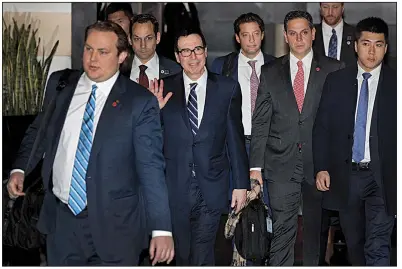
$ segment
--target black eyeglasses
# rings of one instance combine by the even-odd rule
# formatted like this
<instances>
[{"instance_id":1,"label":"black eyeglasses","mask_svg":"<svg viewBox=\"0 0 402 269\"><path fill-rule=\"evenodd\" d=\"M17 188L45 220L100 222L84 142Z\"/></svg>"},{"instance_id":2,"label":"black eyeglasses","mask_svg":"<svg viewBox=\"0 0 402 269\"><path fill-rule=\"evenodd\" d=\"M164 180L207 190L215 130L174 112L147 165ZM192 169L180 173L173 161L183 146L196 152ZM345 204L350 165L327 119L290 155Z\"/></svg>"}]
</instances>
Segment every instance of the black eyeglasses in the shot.
<instances>
[{"instance_id":1,"label":"black eyeglasses","mask_svg":"<svg viewBox=\"0 0 402 269\"><path fill-rule=\"evenodd\" d=\"M195 55L201 55L205 52L205 48L202 46L199 46L195 47L195 48L191 50L192 49L187 49L187 48L180 50L179 53L184 57L188 57L194 52Z\"/></svg>"}]
</instances>

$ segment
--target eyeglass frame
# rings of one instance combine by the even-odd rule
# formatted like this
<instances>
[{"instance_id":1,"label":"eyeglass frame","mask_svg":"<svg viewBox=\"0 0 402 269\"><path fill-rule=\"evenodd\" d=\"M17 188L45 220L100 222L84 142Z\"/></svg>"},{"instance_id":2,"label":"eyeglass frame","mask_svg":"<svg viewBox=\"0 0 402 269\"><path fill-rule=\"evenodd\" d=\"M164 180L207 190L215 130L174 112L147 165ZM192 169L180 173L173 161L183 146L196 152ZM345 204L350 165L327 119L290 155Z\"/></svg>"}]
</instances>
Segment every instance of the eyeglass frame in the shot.
<instances>
[{"instance_id":1,"label":"eyeglass frame","mask_svg":"<svg viewBox=\"0 0 402 269\"><path fill-rule=\"evenodd\" d=\"M184 49L178 51L178 53L179 53L184 57L190 57L193 52L196 55L202 55L205 51L206 47L202 46L197 46L193 49L184 48ZM185 50L190 52L188 56L183 55L183 51L185 51ZM202 52L198 54L196 53L196 49L202 49Z\"/></svg>"}]
</instances>

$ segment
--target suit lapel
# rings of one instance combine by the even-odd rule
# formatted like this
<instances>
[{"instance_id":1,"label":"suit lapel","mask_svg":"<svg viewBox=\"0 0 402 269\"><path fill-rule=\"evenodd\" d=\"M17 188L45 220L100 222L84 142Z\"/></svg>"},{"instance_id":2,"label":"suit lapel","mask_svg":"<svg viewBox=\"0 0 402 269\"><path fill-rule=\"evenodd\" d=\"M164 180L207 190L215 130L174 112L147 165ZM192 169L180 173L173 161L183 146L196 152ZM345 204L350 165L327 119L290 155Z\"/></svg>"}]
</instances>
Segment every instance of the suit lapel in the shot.
<instances>
[{"instance_id":1,"label":"suit lapel","mask_svg":"<svg viewBox=\"0 0 402 269\"><path fill-rule=\"evenodd\" d=\"M120 74L112 88L101 113L95 133L95 137L94 138L91 152L91 156L95 156L99 151L103 142L105 141L108 134L108 130L110 129L116 118L117 113L119 113L121 109L124 104L124 100L123 95L126 90L126 86L122 78L122 74ZM112 104L116 101L120 101L116 105Z\"/></svg>"},{"instance_id":2,"label":"suit lapel","mask_svg":"<svg viewBox=\"0 0 402 269\"><path fill-rule=\"evenodd\" d=\"M283 57L282 61L281 72L280 71L282 81L289 100L290 100L290 103L299 114L299 112L297 106L296 98L295 97L291 79L290 68L290 61L289 59L290 55L288 54Z\"/></svg>"},{"instance_id":3,"label":"suit lapel","mask_svg":"<svg viewBox=\"0 0 402 269\"><path fill-rule=\"evenodd\" d=\"M315 41L313 42L317 42L317 44L315 48L319 51L321 55L325 55L325 48L323 38L322 28L322 24L319 24L316 28L316 34Z\"/></svg>"},{"instance_id":4,"label":"suit lapel","mask_svg":"<svg viewBox=\"0 0 402 269\"><path fill-rule=\"evenodd\" d=\"M314 101L317 95L317 91L319 90L316 83L318 73L320 69L318 57L316 54L313 57L312 62L310 68L309 80L308 81L304 100L302 109L301 114L302 119L301 120L310 115L311 109L313 107Z\"/></svg>"},{"instance_id":5,"label":"suit lapel","mask_svg":"<svg viewBox=\"0 0 402 269\"><path fill-rule=\"evenodd\" d=\"M239 54L236 58L235 56L234 63L232 69L232 78L236 81L238 81L238 64Z\"/></svg>"},{"instance_id":6,"label":"suit lapel","mask_svg":"<svg viewBox=\"0 0 402 269\"><path fill-rule=\"evenodd\" d=\"M353 37L353 30L351 31L349 31L350 29L348 24L344 23L344 26L342 35L341 50L341 55L340 60L342 61L346 61L343 59L349 55L346 53L345 52L350 49L350 46L354 46Z\"/></svg>"},{"instance_id":7,"label":"suit lapel","mask_svg":"<svg viewBox=\"0 0 402 269\"><path fill-rule=\"evenodd\" d=\"M162 79L170 75L171 75L170 72L169 68L167 68L166 64L163 57L159 57L159 78Z\"/></svg>"},{"instance_id":8,"label":"suit lapel","mask_svg":"<svg viewBox=\"0 0 402 269\"><path fill-rule=\"evenodd\" d=\"M196 141L199 140L202 135L207 129L207 125L210 119L214 116L213 111L216 104L214 104L214 100L219 100L216 96L217 92L218 92L217 88L217 84L214 75L208 72L208 76L206 88L206 94L204 106L204 110L202 118L199 127L199 129L195 138Z\"/></svg>"}]
</instances>

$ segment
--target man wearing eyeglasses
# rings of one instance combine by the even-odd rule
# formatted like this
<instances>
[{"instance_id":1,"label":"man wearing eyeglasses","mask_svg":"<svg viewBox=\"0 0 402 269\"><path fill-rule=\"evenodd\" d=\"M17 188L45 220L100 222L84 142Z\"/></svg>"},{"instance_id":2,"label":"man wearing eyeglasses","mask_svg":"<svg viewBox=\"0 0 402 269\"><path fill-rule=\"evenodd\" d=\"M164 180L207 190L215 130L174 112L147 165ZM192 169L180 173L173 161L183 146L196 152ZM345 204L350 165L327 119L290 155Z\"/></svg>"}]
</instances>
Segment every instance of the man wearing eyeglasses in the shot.
<instances>
[{"instance_id":1,"label":"man wearing eyeglasses","mask_svg":"<svg viewBox=\"0 0 402 269\"><path fill-rule=\"evenodd\" d=\"M149 89L149 81L155 79L164 78L168 76L176 74L182 70L179 65L173 61L162 56L158 56L156 52L156 47L160 40L159 24L156 18L150 14L139 14L134 17L131 23L130 32L131 43L135 54L129 69L123 73L131 77L129 78L134 81Z\"/></svg>"},{"instance_id":2,"label":"man wearing eyeglasses","mask_svg":"<svg viewBox=\"0 0 402 269\"><path fill-rule=\"evenodd\" d=\"M242 97L239 83L229 78L209 72L206 68L207 49L204 35L198 30L185 29L175 39L175 54L177 61L181 64L183 71L160 82L155 80L150 89L157 97L161 111L164 134L164 154L166 162L166 181L168 188L172 218L173 235L176 252L176 265L187 266L215 266L214 246L221 214L227 209L227 195L229 188L229 171L232 164L233 181L232 206L238 212L244 205L246 198L246 192L250 187L247 157L241 111Z\"/></svg>"}]
</instances>

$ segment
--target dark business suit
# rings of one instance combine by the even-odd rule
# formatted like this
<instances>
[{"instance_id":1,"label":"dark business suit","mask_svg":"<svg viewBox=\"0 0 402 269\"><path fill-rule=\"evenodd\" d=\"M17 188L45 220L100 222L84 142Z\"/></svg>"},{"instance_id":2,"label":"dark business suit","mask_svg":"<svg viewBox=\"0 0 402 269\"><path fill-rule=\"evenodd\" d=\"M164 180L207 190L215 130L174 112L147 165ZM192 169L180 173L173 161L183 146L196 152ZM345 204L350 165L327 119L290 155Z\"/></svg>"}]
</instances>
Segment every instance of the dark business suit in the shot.
<instances>
[{"instance_id":1,"label":"dark business suit","mask_svg":"<svg viewBox=\"0 0 402 269\"><path fill-rule=\"evenodd\" d=\"M81 74L79 71L74 71L70 76L66 86L57 98L55 109L50 119L46 133L34 158L32 166L27 172L35 166L44 155L42 175L46 192L37 228L47 235L47 252L49 265L82 265L89 264L120 265L137 265L140 250L145 247L147 236L154 230L171 231L171 224L168 197L164 174L164 161L162 153L162 135L159 108L156 100L150 92L124 76L119 75L107 99L101 114L94 138L86 176L87 194L87 209L75 217L69 209L52 192L52 169L61 133L68 109ZM24 169L43 114L42 112L29 128L20 148L19 157L14 164L14 168ZM44 109L46 109L50 100L54 94L61 72L56 72L51 75L47 86ZM140 198L140 192L145 198L145 210ZM112 105L116 100L120 101L117 106Z\"/></svg>"},{"instance_id":2,"label":"dark business suit","mask_svg":"<svg viewBox=\"0 0 402 269\"><path fill-rule=\"evenodd\" d=\"M340 55L340 61L344 62L347 67L351 65L356 64L357 59L354 47L355 35L355 27L344 22ZM321 55L326 56L323 40L322 25L321 23L315 25L316 32L314 41L313 46L314 51Z\"/></svg>"},{"instance_id":3,"label":"dark business suit","mask_svg":"<svg viewBox=\"0 0 402 269\"><path fill-rule=\"evenodd\" d=\"M159 79L163 79L167 77L178 73L182 70L180 65L178 63L160 55L158 55L159 61ZM127 65L122 73L124 75L128 77L130 77L134 56L128 64L127 62Z\"/></svg>"},{"instance_id":4,"label":"dark business suit","mask_svg":"<svg viewBox=\"0 0 402 269\"><path fill-rule=\"evenodd\" d=\"M164 82L165 88L164 93L172 92L173 96L162 110L162 121L164 132L164 154L166 161L166 181L169 192L169 199L172 216L173 234L175 242L177 265L214 265L214 243L221 213L227 209L227 194L229 186L229 169L233 170L233 185L235 189L250 189L247 155L245 146L241 112L241 92L238 83L230 79L212 73L208 73L204 111L197 135L193 137L188 116L183 76L183 72L168 78ZM230 168L229 157L233 166Z\"/></svg>"},{"instance_id":5,"label":"dark business suit","mask_svg":"<svg viewBox=\"0 0 402 269\"><path fill-rule=\"evenodd\" d=\"M292 266L294 261L294 245L296 237L298 212L302 193L303 199L303 265L318 265L318 260L321 218L321 194L316 190L313 172L312 157L312 129L321 94L323 84L327 74L343 67L343 63L327 57L314 54L312 61L303 107L300 114L297 105L291 79L289 53L262 67L256 105L253 116L250 155L250 167L263 167L268 183L268 189L273 217L273 229L274 237L271 248L270 264Z\"/></svg>"},{"instance_id":6,"label":"dark business suit","mask_svg":"<svg viewBox=\"0 0 402 269\"><path fill-rule=\"evenodd\" d=\"M382 66L375 99L370 130L370 169L366 171L354 171L352 164L352 153L355 118L355 112L357 108L357 66L355 65L329 75L325 84L314 128L313 135L314 168L316 173L320 171L328 171L330 176L330 189L323 193L323 208L340 211L340 219L342 228L345 235L350 260L353 265L377 265L384 266L390 264L390 246L393 221L393 217L396 213L396 194L397 166L396 162L397 154L396 148L397 138L397 103L396 72L386 65Z\"/></svg>"},{"instance_id":7,"label":"dark business suit","mask_svg":"<svg viewBox=\"0 0 402 269\"><path fill-rule=\"evenodd\" d=\"M226 75L232 78L236 81L238 81L238 66L239 52L233 52L229 54L215 59L212 64L210 71L222 75ZM221 257L222 264L216 264L219 265L224 265L229 266L232 261L233 252L232 241L228 240L224 237L224 230L227 219L228 213L222 215L221 220L219 227L219 231L217 236L216 249L216 255ZM229 57L233 57L233 61L231 65L232 69L228 70L227 74L222 74L224 67L225 61L227 62ZM265 53L263 53L264 59L264 65L274 60L275 57ZM267 184L264 184L264 201L268 206L269 202L267 188ZM230 185L228 196L228 205L232 204L231 203L233 187L234 186ZM250 140L246 138L246 148L247 154L249 154Z\"/></svg>"}]
</instances>

